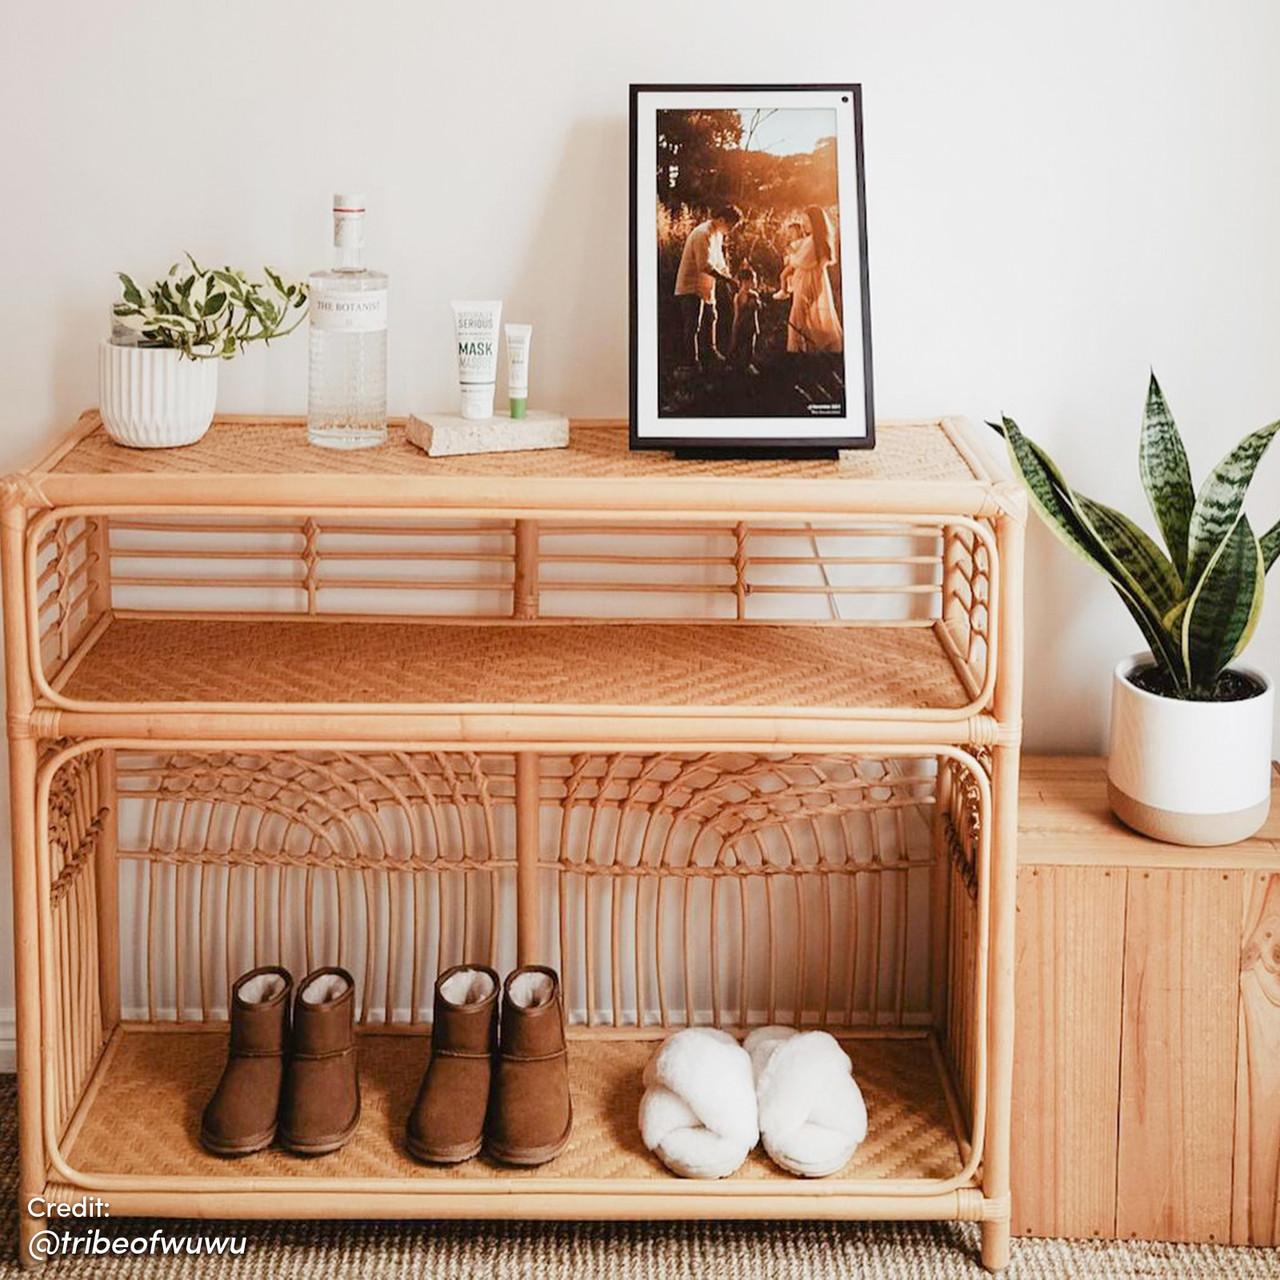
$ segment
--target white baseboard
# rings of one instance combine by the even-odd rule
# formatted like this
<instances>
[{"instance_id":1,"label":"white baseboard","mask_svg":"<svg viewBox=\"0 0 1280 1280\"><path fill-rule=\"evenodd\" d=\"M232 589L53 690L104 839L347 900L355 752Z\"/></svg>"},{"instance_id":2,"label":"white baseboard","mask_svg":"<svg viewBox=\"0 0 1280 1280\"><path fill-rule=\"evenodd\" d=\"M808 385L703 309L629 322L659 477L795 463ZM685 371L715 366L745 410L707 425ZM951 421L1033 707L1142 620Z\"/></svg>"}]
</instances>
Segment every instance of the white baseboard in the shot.
<instances>
[{"instance_id":1,"label":"white baseboard","mask_svg":"<svg viewBox=\"0 0 1280 1280\"><path fill-rule=\"evenodd\" d=\"M16 1024L15 1011L12 1007L0 1008L0 1073L13 1073L16 1069Z\"/></svg>"}]
</instances>

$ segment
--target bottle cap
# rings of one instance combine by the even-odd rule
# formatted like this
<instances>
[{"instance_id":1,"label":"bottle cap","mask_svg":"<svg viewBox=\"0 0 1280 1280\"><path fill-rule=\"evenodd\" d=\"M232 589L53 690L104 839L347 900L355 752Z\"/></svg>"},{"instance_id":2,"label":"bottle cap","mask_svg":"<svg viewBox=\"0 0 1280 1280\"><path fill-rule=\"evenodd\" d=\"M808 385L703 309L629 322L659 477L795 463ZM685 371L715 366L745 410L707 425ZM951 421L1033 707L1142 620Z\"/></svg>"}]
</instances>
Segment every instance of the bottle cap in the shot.
<instances>
[{"instance_id":1,"label":"bottle cap","mask_svg":"<svg viewBox=\"0 0 1280 1280\"><path fill-rule=\"evenodd\" d=\"M526 417L527 403L527 397L511 397L509 401L510 415L511 419L522 419Z\"/></svg>"},{"instance_id":2,"label":"bottle cap","mask_svg":"<svg viewBox=\"0 0 1280 1280\"><path fill-rule=\"evenodd\" d=\"M358 251L364 248L364 230L365 200L361 193L335 193L333 199L333 242L336 249Z\"/></svg>"},{"instance_id":3,"label":"bottle cap","mask_svg":"<svg viewBox=\"0 0 1280 1280\"><path fill-rule=\"evenodd\" d=\"M466 419L485 420L493 418L494 408L495 383L486 384L466 384L461 387L461 416Z\"/></svg>"}]
</instances>

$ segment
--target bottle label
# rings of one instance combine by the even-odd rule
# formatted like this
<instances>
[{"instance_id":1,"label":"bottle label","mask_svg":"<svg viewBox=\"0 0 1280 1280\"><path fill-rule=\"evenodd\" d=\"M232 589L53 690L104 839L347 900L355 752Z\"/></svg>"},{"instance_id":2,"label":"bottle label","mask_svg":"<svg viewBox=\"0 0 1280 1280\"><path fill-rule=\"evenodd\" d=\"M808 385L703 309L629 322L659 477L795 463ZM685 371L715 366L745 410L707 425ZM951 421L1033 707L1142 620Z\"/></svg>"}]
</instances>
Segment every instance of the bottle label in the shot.
<instances>
[{"instance_id":1,"label":"bottle label","mask_svg":"<svg viewBox=\"0 0 1280 1280\"><path fill-rule=\"evenodd\" d=\"M359 292L313 292L310 304L310 323L313 328L326 331L356 333L384 331L387 327L387 289Z\"/></svg>"}]
</instances>

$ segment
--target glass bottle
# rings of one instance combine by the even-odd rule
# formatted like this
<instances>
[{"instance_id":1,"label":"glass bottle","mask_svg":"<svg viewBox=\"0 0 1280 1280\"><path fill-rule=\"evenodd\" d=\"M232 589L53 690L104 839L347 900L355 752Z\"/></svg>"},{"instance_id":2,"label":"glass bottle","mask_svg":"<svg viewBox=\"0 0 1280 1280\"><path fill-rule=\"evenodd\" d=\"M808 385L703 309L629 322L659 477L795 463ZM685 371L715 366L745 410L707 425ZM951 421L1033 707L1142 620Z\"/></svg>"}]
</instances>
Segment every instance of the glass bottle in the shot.
<instances>
[{"instance_id":1,"label":"glass bottle","mask_svg":"<svg viewBox=\"0 0 1280 1280\"><path fill-rule=\"evenodd\" d=\"M365 203L363 196L343 193L334 195L334 267L310 275L308 435L311 444L336 449L354 449L381 445L387 437L387 276L363 265Z\"/></svg>"}]
</instances>

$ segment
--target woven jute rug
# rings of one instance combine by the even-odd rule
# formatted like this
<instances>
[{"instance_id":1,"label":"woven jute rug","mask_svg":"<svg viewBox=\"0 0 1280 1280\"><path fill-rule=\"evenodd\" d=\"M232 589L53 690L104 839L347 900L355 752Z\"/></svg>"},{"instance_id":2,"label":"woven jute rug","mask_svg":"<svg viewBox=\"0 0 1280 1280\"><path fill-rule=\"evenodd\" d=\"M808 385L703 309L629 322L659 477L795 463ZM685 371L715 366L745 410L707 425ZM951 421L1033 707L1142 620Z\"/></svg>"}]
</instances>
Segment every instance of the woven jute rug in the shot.
<instances>
[{"instance_id":1,"label":"woven jute rug","mask_svg":"<svg viewBox=\"0 0 1280 1280\"><path fill-rule=\"evenodd\" d=\"M44 1277L220 1278L270 1277L274 1280L372 1280L384 1277L428 1277L432 1280L682 1280L686 1277L717 1280L968 1280L986 1275L977 1262L977 1229L966 1224L700 1223L512 1223L204 1222L173 1220L110 1219L96 1225L105 1234L148 1238L157 1229L170 1238L243 1237L244 1249L240 1255L198 1259L172 1256L62 1257L45 1262ZM1273 1280L1280 1276L1280 1251L1147 1243L1075 1243L1016 1239L1009 1280L1098 1278L1102 1279ZM0 1076L0 1276L20 1276L16 1260L16 1092L13 1076Z\"/></svg>"}]
</instances>

